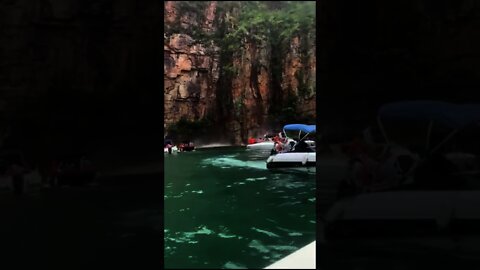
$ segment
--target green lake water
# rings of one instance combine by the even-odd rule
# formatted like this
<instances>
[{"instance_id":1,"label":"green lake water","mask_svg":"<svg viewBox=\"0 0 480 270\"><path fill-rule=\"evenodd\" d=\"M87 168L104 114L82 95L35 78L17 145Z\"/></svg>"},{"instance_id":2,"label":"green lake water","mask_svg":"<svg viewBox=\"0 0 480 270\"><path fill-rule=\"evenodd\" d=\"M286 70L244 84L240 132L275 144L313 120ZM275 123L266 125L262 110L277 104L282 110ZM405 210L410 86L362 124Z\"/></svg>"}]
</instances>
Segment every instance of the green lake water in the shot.
<instances>
[{"instance_id":1,"label":"green lake water","mask_svg":"<svg viewBox=\"0 0 480 270\"><path fill-rule=\"evenodd\" d=\"M242 268L263 268L273 263L315 240L316 221L315 208L315 174L272 172L266 169L265 161L270 153L250 151L242 147L224 147L222 148L198 149L197 151L174 154L165 154L164 221L165 252L164 256L165 268L225 268L229 269Z\"/></svg>"}]
</instances>

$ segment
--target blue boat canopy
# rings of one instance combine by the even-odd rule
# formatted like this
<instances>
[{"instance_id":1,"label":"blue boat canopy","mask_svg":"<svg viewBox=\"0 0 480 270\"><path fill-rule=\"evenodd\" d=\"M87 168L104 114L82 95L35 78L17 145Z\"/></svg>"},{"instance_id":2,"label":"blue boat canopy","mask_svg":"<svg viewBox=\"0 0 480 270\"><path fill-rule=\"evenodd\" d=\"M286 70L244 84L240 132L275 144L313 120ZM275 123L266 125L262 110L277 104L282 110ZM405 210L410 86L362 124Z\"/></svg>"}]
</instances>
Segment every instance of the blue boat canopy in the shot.
<instances>
[{"instance_id":1,"label":"blue boat canopy","mask_svg":"<svg viewBox=\"0 0 480 270\"><path fill-rule=\"evenodd\" d=\"M307 133L315 133L316 131L316 125L295 124L294 124L287 124L289 125L285 125L283 129L286 131L301 131Z\"/></svg>"},{"instance_id":2,"label":"blue boat canopy","mask_svg":"<svg viewBox=\"0 0 480 270\"><path fill-rule=\"evenodd\" d=\"M473 123L480 121L480 104L471 104L461 105L438 101L426 101L412 101L391 103L383 105L379 110L378 116L383 120L400 120L404 119L409 120L415 120L432 121L446 126L452 128L461 128Z\"/></svg>"}]
</instances>

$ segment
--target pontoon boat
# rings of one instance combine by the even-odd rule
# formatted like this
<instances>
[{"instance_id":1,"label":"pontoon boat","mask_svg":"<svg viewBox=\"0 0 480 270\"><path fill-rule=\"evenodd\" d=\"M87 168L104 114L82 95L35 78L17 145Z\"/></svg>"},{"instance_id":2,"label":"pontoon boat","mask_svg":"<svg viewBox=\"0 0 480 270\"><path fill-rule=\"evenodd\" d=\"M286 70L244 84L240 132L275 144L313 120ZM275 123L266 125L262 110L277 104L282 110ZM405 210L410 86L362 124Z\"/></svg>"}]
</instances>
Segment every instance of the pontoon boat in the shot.
<instances>
[{"instance_id":1,"label":"pontoon boat","mask_svg":"<svg viewBox=\"0 0 480 270\"><path fill-rule=\"evenodd\" d=\"M314 148L309 145L305 140L308 135L316 132L316 125L292 124L284 126L284 133L286 134L298 131L298 141L293 145L292 149L286 152L275 153L268 158L266 162L268 169L298 169L305 170L309 172L316 172L316 154Z\"/></svg>"}]
</instances>

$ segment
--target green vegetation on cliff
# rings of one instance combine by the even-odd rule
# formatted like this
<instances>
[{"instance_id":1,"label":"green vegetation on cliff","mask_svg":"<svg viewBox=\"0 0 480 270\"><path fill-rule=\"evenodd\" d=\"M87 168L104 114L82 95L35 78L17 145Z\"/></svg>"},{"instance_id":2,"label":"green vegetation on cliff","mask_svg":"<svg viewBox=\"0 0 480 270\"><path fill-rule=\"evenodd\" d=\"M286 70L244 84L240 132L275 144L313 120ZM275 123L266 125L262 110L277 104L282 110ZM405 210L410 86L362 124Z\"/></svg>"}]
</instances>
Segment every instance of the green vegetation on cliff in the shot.
<instances>
[{"instance_id":1,"label":"green vegetation on cliff","mask_svg":"<svg viewBox=\"0 0 480 270\"><path fill-rule=\"evenodd\" d=\"M237 54L241 53L241 48L245 43L262 44L268 46L271 52L270 65L270 86L273 93L271 106L269 111L271 120L276 122L295 121L295 114L298 101L298 97L294 96L290 88L287 98L283 98L281 82L285 57L290 49L290 43L294 37L298 37L300 42L299 55L303 63L308 63L308 59L316 43L315 24L316 9L314 1L277 1L273 2L261 1L232 2L228 1L218 3L218 12L224 13L225 18L219 28L220 32L216 39L216 43L222 48L223 54L228 61L224 62L223 75L235 76L235 71L230 60ZM296 77L299 83L297 92L300 98L311 98L315 92L315 86L307 82L306 70L297 70Z\"/></svg>"},{"instance_id":2,"label":"green vegetation on cliff","mask_svg":"<svg viewBox=\"0 0 480 270\"><path fill-rule=\"evenodd\" d=\"M227 16L225 24L229 22L230 30L223 39L223 44L222 48L232 50L237 50L243 41L264 41L268 39L269 43L281 44L290 41L293 36L302 36L308 33L315 33L315 1L294 1L274 2L256 1L234 2L226 1L228 2L219 2L219 11L230 13L238 12L238 16ZM309 38L315 38L314 36Z\"/></svg>"},{"instance_id":3,"label":"green vegetation on cliff","mask_svg":"<svg viewBox=\"0 0 480 270\"><path fill-rule=\"evenodd\" d=\"M166 24L166 37L177 32L190 35L196 44L214 44L219 47L218 79L215 86L216 107L209 113L216 115L210 119L223 124L226 132L231 132L232 126L245 136L252 125L251 116L257 115L259 127L265 123L265 114L268 113L268 124L278 125L291 121L298 121L306 115L297 115L301 107L315 95L314 79L311 67L314 63L311 56L315 53L316 39L315 29L316 1L217 1L213 17L210 1L175 1L175 23ZM172 127L172 132L184 126L196 126L194 123L180 123ZM244 78L251 81L238 83L237 78ZM207 16L215 21L207 23ZM291 71L296 73L292 79ZM253 96L256 100L247 100ZM242 86L246 89L237 89Z\"/></svg>"}]
</instances>

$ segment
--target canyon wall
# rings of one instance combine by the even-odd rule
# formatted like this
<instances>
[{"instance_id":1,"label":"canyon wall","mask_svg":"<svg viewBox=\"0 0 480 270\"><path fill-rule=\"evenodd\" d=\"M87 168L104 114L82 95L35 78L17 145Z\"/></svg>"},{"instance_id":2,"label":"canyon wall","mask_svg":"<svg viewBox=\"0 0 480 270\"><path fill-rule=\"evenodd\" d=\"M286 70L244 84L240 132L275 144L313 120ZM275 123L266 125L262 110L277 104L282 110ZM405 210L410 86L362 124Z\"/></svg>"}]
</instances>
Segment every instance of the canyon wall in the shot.
<instances>
[{"instance_id":1,"label":"canyon wall","mask_svg":"<svg viewBox=\"0 0 480 270\"><path fill-rule=\"evenodd\" d=\"M227 36L239 28L236 24L243 11L241 6L226 7L226 2L209 1L196 4L172 1L167 1L164 6L165 18L164 49L164 70L165 126L166 130L182 119L193 122L210 119L212 129L223 131L224 138L235 144L245 143L247 136L256 136L270 130L278 130L289 121L305 121L311 124L315 123L316 111L315 101L316 93L316 52L315 35L308 32L293 35L281 46L265 34L254 40L246 37L231 45L225 42Z\"/></svg>"}]
</instances>

